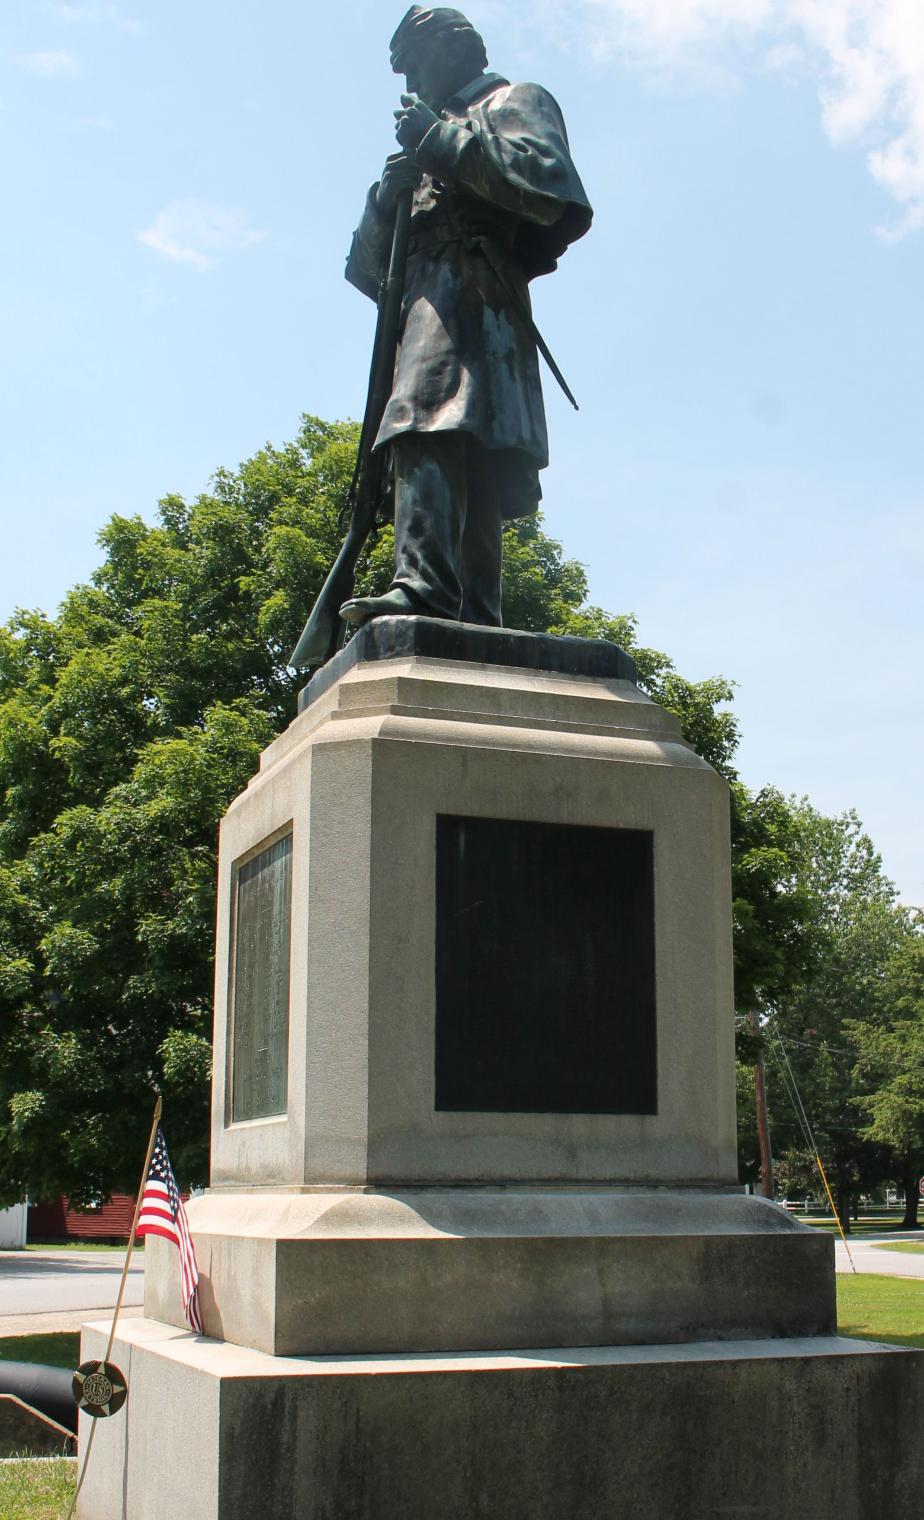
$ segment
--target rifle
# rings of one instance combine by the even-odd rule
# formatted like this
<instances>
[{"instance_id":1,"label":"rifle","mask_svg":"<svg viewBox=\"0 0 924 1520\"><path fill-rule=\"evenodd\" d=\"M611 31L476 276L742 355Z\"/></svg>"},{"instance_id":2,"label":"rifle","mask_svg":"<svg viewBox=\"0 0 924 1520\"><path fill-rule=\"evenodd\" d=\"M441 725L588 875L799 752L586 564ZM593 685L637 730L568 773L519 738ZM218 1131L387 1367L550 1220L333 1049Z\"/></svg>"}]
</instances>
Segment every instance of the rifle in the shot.
<instances>
[{"instance_id":1,"label":"rifle","mask_svg":"<svg viewBox=\"0 0 924 1520\"><path fill-rule=\"evenodd\" d=\"M315 602L303 632L288 662L296 670L323 665L337 650L347 629L339 620L339 607L352 596L357 562L366 541L372 531L382 494L383 459L372 451L393 384L405 280L413 191L405 188L395 196L395 221L387 275L379 294L377 319L366 404L355 467L346 503L351 518L345 540Z\"/></svg>"}]
</instances>

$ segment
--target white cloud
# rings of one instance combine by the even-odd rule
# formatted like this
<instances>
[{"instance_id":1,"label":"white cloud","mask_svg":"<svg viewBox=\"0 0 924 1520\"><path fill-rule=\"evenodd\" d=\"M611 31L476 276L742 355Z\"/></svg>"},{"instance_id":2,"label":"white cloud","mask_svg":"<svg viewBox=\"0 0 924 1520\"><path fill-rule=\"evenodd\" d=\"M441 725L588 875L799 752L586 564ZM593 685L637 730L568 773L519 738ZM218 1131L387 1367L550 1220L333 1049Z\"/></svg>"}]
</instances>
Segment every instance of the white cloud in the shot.
<instances>
[{"instance_id":1,"label":"white cloud","mask_svg":"<svg viewBox=\"0 0 924 1520\"><path fill-rule=\"evenodd\" d=\"M266 236L266 232L250 227L243 213L214 204L189 198L173 202L157 214L149 228L137 234L140 242L171 261L191 264L202 271L213 266L217 255L246 248L260 241Z\"/></svg>"},{"instance_id":2,"label":"white cloud","mask_svg":"<svg viewBox=\"0 0 924 1520\"><path fill-rule=\"evenodd\" d=\"M895 226L879 230L893 238L924 225L924 3L920 0L577 0L576 10L585 23L585 40L596 56L621 55L642 66L725 71L736 68L744 55L770 68L809 73L815 78L825 131L833 145L861 145L872 177L898 202L902 214ZM550 0L557 13L561 0Z\"/></svg>"},{"instance_id":3,"label":"white cloud","mask_svg":"<svg viewBox=\"0 0 924 1520\"><path fill-rule=\"evenodd\" d=\"M80 66L78 56L68 49L38 51L15 55L14 60L19 67L27 72L46 78L72 77L79 72Z\"/></svg>"},{"instance_id":4,"label":"white cloud","mask_svg":"<svg viewBox=\"0 0 924 1520\"><path fill-rule=\"evenodd\" d=\"M71 23L86 23L97 24L101 22L107 22L121 31L134 34L140 33L143 29L142 23L136 19L125 15L115 0L46 0L45 9L58 19Z\"/></svg>"},{"instance_id":5,"label":"white cloud","mask_svg":"<svg viewBox=\"0 0 924 1520\"><path fill-rule=\"evenodd\" d=\"M601 50L618 48L653 60L704 44L712 49L725 43L742 28L752 31L765 25L778 0L583 0L583 9L597 25L598 43Z\"/></svg>"}]
</instances>

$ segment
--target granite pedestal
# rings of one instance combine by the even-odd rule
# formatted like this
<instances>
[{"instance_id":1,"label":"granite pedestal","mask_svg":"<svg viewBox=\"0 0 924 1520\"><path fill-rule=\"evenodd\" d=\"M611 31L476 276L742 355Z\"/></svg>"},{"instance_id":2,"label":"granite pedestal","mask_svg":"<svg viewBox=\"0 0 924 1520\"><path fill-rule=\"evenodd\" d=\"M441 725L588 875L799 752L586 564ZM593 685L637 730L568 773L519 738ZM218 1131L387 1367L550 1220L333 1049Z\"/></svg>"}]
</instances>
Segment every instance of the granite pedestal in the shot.
<instances>
[{"instance_id":1,"label":"granite pedestal","mask_svg":"<svg viewBox=\"0 0 924 1520\"><path fill-rule=\"evenodd\" d=\"M924 1354L833 1337L699 1342L688 1345L548 1349L432 1356L280 1358L189 1335L148 1319L128 1320L113 1349L132 1386L124 1419L100 1422L79 1514L89 1520L393 1520L790 1520L918 1520L924 1471L920 1437L924 1412ZM86 1329L83 1355L103 1355L107 1325Z\"/></svg>"},{"instance_id":2,"label":"granite pedestal","mask_svg":"<svg viewBox=\"0 0 924 1520\"><path fill-rule=\"evenodd\" d=\"M743 1195L736 1180L728 801L725 783L683 740L677 720L637 690L631 660L610 645L390 618L364 629L307 688L298 717L263 755L259 772L223 820L220 850L211 1190L188 1208L202 1273L203 1340L184 1331L173 1248L153 1238L146 1252L145 1316L122 1337L132 1393L121 1430L98 1440L81 1514L87 1520L161 1520L155 1467L187 1450L199 1474L189 1520L349 1516L772 1516L880 1520L844 1466L844 1443L856 1439L874 1467L888 1466L891 1520L910 1520L911 1421L921 1407L923 1357L845 1343L834 1335L833 1245L766 1202ZM754 1429L786 1410L777 1484L752 1454ZM143 1432L147 1400L168 1408L160 1458ZM807 1451L821 1441L822 1478L810 1483ZM797 1442L791 1400L804 1410Z\"/></svg>"}]
</instances>

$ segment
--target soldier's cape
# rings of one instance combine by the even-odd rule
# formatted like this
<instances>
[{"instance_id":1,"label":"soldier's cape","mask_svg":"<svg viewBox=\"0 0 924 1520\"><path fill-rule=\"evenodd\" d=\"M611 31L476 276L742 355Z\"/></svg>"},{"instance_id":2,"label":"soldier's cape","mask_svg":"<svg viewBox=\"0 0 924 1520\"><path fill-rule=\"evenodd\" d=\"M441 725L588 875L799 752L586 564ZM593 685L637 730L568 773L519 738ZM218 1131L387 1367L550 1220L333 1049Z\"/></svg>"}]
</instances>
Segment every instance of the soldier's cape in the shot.
<instances>
[{"instance_id":1,"label":"soldier's cape","mask_svg":"<svg viewBox=\"0 0 924 1520\"><path fill-rule=\"evenodd\" d=\"M418 149L418 163L435 175L446 172L452 180L519 218L513 250L528 280L552 271L568 246L586 233L594 215L571 157L564 121L558 104L546 89L531 83L511 85L500 75L486 74L456 94L448 104L445 119L433 128Z\"/></svg>"},{"instance_id":2,"label":"soldier's cape","mask_svg":"<svg viewBox=\"0 0 924 1520\"><path fill-rule=\"evenodd\" d=\"M553 271L564 250L588 231L594 214L571 157L564 121L558 104L548 91L533 83L511 85L502 75L487 72L456 93L447 104L441 121L426 135L415 156L422 169L439 182L444 175L446 189L472 195L516 220L512 249L527 279ZM367 295L377 294L379 269L387 241L384 227L374 213L374 187L347 262L346 277Z\"/></svg>"}]
</instances>

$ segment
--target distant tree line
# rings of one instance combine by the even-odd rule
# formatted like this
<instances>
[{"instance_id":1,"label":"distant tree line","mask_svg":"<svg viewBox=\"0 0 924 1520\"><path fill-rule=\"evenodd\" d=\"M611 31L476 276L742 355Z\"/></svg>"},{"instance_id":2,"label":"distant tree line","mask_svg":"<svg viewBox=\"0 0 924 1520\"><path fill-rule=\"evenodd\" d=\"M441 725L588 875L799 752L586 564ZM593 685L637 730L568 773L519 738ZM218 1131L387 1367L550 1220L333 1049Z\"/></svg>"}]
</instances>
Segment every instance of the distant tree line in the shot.
<instances>
[{"instance_id":1,"label":"distant tree line","mask_svg":"<svg viewBox=\"0 0 924 1520\"><path fill-rule=\"evenodd\" d=\"M135 1187L155 1090L163 1090L176 1169L187 1184L206 1180L217 823L255 769L260 751L295 714L298 686L284 664L341 539L340 519L356 449L357 427L306 417L292 444L262 450L234 471L222 469L195 502L165 496L152 526L138 516L114 516L100 535L102 563L89 582L68 592L56 617L21 611L0 631L0 1202L67 1194L77 1203ZM738 733L728 680L686 681L667 655L637 645L635 619L588 605L586 573L535 519L512 522L505 533L504 618L510 627L611 639L633 652L642 688L681 718L685 736L731 784L736 995L739 1012L759 1011L769 1073L772 1129L780 1179L801 1187L807 1164L805 1141L773 1072L781 1036L845 1214L855 1193L889 1178L911 1189L924 1155L924 944L921 918L898 906L875 851L853 815L831 819L771 788L752 793L733 770ZM756 1176L757 1156L750 1073L756 1039L741 1031L739 1077L742 1179ZM384 589L390 577L391 533L386 526L364 556L358 581L362 593Z\"/></svg>"},{"instance_id":2,"label":"distant tree line","mask_svg":"<svg viewBox=\"0 0 924 1520\"><path fill-rule=\"evenodd\" d=\"M777 1188L791 1199L825 1197L814 1154L821 1155L843 1227L849 1231L851 1212L861 1194L872 1194L891 1184L905 1193L905 1225L918 1227L918 1181L924 1169L924 914L900 904L872 843L853 811L832 819L819 813L805 800L781 799L781 847L807 908L801 962L789 983L773 989L758 986L745 1006L758 1009L761 1029L756 1043L743 1031L739 1036L739 1154L743 1179L756 1181L759 1167L750 1062L759 1051L764 1055Z\"/></svg>"}]
</instances>

